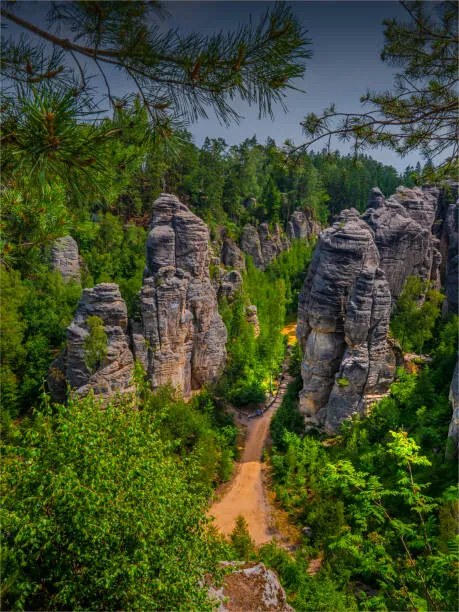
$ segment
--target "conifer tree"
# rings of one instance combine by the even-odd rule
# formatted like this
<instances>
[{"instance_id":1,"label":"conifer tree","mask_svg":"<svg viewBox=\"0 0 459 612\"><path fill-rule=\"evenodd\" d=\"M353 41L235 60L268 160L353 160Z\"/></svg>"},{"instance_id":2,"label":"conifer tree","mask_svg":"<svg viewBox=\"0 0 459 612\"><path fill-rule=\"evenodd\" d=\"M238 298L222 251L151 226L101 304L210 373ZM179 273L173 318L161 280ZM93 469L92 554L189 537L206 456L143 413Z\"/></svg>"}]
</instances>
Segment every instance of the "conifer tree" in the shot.
<instances>
[{"instance_id":1,"label":"conifer tree","mask_svg":"<svg viewBox=\"0 0 459 612\"><path fill-rule=\"evenodd\" d=\"M380 58L391 66L398 68L392 89L381 92L369 91L360 98L367 109L360 113L340 113L333 104L319 116L313 113L309 114L302 123L307 142L300 148L305 148L325 138L330 142L331 136L337 136L340 140L353 142L357 149L386 146L403 156L412 151L420 151L427 160L438 160L443 174L447 175L455 172L458 155L457 132L459 128L458 113L459 105L457 95L458 36L457 3L450 1L440 2L401 1L409 19L406 23L395 19L385 20L385 45Z\"/></svg>"}]
</instances>

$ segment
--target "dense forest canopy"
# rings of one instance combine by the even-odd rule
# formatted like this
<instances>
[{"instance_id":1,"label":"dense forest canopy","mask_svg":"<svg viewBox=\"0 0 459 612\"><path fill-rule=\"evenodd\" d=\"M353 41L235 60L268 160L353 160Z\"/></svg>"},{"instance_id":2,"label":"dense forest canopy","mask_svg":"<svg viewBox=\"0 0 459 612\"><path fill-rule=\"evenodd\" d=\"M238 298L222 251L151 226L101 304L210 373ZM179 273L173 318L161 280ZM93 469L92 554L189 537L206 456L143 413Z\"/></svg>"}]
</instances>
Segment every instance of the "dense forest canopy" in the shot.
<instances>
[{"instance_id":1,"label":"dense forest canopy","mask_svg":"<svg viewBox=\"0 0 459 612\"><path fill-rule=\"evenodd\" d=\"M257 230L263 224L285 238L294 211L302 212L323 228L347 207L365 211L370 190L377 185L387 197L401 184L413 187L432 174L436 154L447 157L439 176L450 176L458 145L450 141L458 110L451 96L455 85L456 29L451 3L442 3L435 20L421 3L404 3L415 25L387 22L385 58L402 69L394 91L368 96L377 114L346 117L344 125L333 128L334 108L305 120L305 131L315 139L335 133L357 138L358 144L387 145L402 154L415 148L428 155L427 167L407 168L404 174L359 152L349 156L327 148L317 153L269 139L262 143L254 136L230 147L223 138L208 138L198 147L186 127L212 109L223 123L238 120L233 105L236 96L269 116L308 65L310 41L291 8L279 2L259 22L215 35L172 33L157 26L164 9L159 2L53 2L47 27L31 22L15 2L2 3L2 18L32 36L2 37L2 126L0 375L2 442L2 606L9 609L209 609L206 578L220 576L217 560L260 558L278 573L296 610L454 609L456 600L457 506L454 449L447 440L450 416L449 388L457 355L457 317L441 318L443 294L429 282L410 276L393 311L390 340L399 352L416 351L409 373L400 368L390 391L367 417L350 419L334 437L306 428L298 406L301 352L297 344L287 359L282 328L297 315L298 297L313 256L316 238L295 239L261 270L248 255L240 269L241 286L231 297L219 297L218 309L227 330L227 364L220 378L185 402L175 388L151 390L140 362L135 364L131 393L103 403L91 394L81 399L70 392L66 402L51 402L47 380L50 366L61 353L83 289L107 282L118 284L131 321L137 316L145 266L145 249L153 202L163 192L173 193L209 226L211 256L217 254L225 237L239 244L247 223ZM205 511L216 487L230 479L242 443L232 413L263 405L288 361L293 380L271 425L270 473L277 503L301 532L294 552L271 543L257 551L242 519L228 542L211 527ZM107 329L95 314L85 321L84 366L93 373L107 357ZM69 281L51 266L54 240L71 235L81 256L81 276ZM107 66L118 68L132 84L132 93L121 100L111 92ZM104 109L97 108L85 61L101 74L105 88ZM208 274L213 281L228 270L212 259ZM400 135L384 131L387 123L401 127ZM247 318L247 308L257 313L257 327ZM306 571L311 561L318 562L317 575Z\"/></svg>"}]
</instances>

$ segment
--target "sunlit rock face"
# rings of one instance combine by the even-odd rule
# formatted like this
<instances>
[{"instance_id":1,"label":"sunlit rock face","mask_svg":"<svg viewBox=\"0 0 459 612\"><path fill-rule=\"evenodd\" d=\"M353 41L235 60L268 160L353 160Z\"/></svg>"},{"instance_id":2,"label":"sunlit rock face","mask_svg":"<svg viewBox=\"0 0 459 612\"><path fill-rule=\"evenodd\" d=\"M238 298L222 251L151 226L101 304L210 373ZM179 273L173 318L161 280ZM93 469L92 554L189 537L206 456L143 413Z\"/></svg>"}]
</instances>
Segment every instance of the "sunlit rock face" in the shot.
<instances>
[{"instance_id":1,"label":"sunlit rock face","mask_svg":"<svg viewBox=\"0 0 459 612\"><path fill-rule=\"evenodd\" d=\"M162 194L153 204L153 212L147 244L147 259L143 285L140 296L140 320L133 323L133 345L135 357L143 363L153 388L169 383L180 388L186 397L191 391L217 379L223 369L226 358L226 329L218 312L216 294L209 277L209 234L207 226L173 195Z\"/></svg>"},{"instance_id":2,"label":"sunlit rock face","mask_svg":"<svg viewBox=\"0 0 459 612\"><path fill-rule=\"evenodd\" d=\"M85 396L92 390L97 396L106 399L112 396L132 391L132 377L134 366L134 361L129 342L127 309L125 302L121 296L118 285L111 283L101 283L90 289L85 289L79 302L74 318L67 330L67 342L65 350L51 366L48 378L48 384L55 398L61 400L65 399L67 384L78 396ZM89 334L88 319L91 315L101 318L107 339L106 355L95 371L90 371L86 364L86 356L85 341Z\"/></svg>"},{"instance_id":3,"label":"sunlit rock face","mask_svg":"<svg viewBox=\"0 0 459 612\"><path fill-rule=\"evenodd\" d=\"M364 410L364 395L384 391L392 380L395 367L395 358L387 340L387 336L391 306L389 286L380 265L380 259L373 232L354 208L342 212L333 226L323 232L320 236L299 301L297 335L304 354L302 366L303 389L300 395L300 407L307 423L314 425L324 425L328 431L335 431L344 419Z\"/></svg>"},{"instance_id":4,"label":"sunlit rock face","mask_svg":"<svg viewBox=\"0 0 459 612\"><path fill-rule=\"evenodd\" d=\"M457 312L458 222L457 183L451 182L441 187L398 188L394 195L386 199L378 188L372 190L366 212L361 216L353 209L343 211L334 225L321 234L300 298L297 333L304 352L302 375L304 386L300 396L300 405L307 422L324 427L331 432L336 431L343 420L364 411L367 397L376 397L387 389L393 378L396 360L387 340L390 314L409 276L417 276L437 288L444 287L446 312Z\"/></svg>"},{"instance_id":5,"label":"sunlit rock face","mask_svg":"<svg viewBox=\"0 0 459 612\"><path fill-rule=\"evenodd\" d=\"M51 261L52 269L60 273L66 282L72 281L81 282L80 260L78 246L76 242L72 237L68 235L55 240L52 246L51 253Z\"/></svg>"},{"instance_id":6,"label":"sunlit rock face","mask_svg":"<svg viewBox=\"0 0 459 612\"><path fill-rule=\"evenodd\" d=\"M376 244L380 257L380 267L384 271L394 301L400 296L408 276L417 276L426 281L432 280L438 288L440 284L439 274L441 258L438 239L431 232L435 220L439 191L433 188L428 190L399 188L395 194L386 200L376 188L372 192L368 207L362 218L373 230Z\"/></svg>"},{"instance_id":7,"label":"sunlit rock face","mask_svg":"<svg viewBox=\"0 0 459 612\"><path fill-rule=\"evenodd\" d=\"M255 266L263 270L283 251L289 247L290 243L289 239L283 233L279 225L277 223L272 230L267 223L261 223L258 227L248 224L244 226L241 238L241 249L252 258Z\"/></svg>"},{"instance_id":8,"label":"sunlit rock face","mask_svg":"<svg viewBox=\"0 0 459 612\"><path fill-rule=\"evenodd\" d=\"M287 232L290 239L310 239L320 233L320 226L316 220L313 217L311 212L298 209L293 212L287 224Z\"/></svg>"},{"instance_id":9,"label":"sunlit rock face","mask_svg":"<svg viewBox=\"0 0 459 612\"><path fill-rule=\"evenodd\" d=\"M48 381L51 392L56 399L65 400L67 385L79 395L86 395L90 390L103 399L131 391L135 359L143 365L153 389L168 383L179 389L185 396L218 378L224 366L226 358L226 329L218 312L216 294L209 277L209 235L207 226L173 195L163 194L153 203L153 214L146 249L146 265L143 284L139 298L138 315L128 322L126 305L120 294L118 286L110 283L102 283L91 289L84 290L74 318L67 331L67 348L51 366ZM85 341L89 333L88 318L94 315L102 320L107 339L107 355L94 372L89 372L85 362ZM236 272L224 280L224 289L229 295L241 279L240 274Z\"/></svg>"}]
</instances>

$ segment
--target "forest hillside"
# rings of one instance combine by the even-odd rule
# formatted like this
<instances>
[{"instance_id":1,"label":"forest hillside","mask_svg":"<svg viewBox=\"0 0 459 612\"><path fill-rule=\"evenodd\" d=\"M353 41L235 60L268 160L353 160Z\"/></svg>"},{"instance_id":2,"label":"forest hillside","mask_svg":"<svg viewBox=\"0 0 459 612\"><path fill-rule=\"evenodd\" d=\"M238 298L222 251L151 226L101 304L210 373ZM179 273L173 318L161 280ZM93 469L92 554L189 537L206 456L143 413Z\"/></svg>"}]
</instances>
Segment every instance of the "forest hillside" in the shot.
<instances>
[{"instance_id":1,"label":"forest hillside","mask_svg":"<svg viewBox=\"0 0 459 612\"><path fill-rule=\"evenodd\" d=\"M276 2L259 19L218 34L184 33L168 28L163 5L141 1L47 3L47 23L22 3L1 3L8 36L2 38L2 150L0 270L1 530L1 610L340 610L451 610L457 607L458 336L458 230L457 142L450 136L457 126L457 25L453 3L440 3L436 12L422 3L401 3L409 21L386 21L383 60L398 69L392 90L363 96L373 110L347 115L329 106L321 116L310 112L302 122L303 144L253 136L229 146L223 137L195 140L188 128L211 109L223 125L238 122L235 99L270 118L307 73L311 42L293 7ZM383 145L401 156L418 150L427 162L401 171L368 154ZM116 96L110 70L117 70L132 90L125 96ZM88 63L97 71L99 83L93 90ZM342 142L354 142L353 154L343 152Z\"/></svg>"}]
</instances>

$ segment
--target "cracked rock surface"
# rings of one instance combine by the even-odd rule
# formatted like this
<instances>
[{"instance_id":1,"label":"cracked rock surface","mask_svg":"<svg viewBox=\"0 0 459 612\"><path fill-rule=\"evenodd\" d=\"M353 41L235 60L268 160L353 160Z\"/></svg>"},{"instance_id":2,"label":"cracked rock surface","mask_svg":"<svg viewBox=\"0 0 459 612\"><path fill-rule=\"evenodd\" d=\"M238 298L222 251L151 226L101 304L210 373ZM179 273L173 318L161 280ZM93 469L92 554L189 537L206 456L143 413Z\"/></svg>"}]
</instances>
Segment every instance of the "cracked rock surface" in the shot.
<instances>
[{"instance_id":1,"label":"cracked rock surface","mask_svg":"<svg viewBox=\"0 0 459 612\"><path fill-rule=\"evenodd\" d=\"M373 232L354 208L342 212L337 221L320 235L303 289L300 295L297 333L304 355L302 366L303 389L300 395L300 408L304 415L306 423L313 425L324 425L329 432L335 431L343 420L364 409L363 396L386 388L391 381L395 366L395 358L387 340L387 335L391 306L391 298L388 284L380 267L380 259Z\"/></svg>"},{"instance_id":2,"label":"cracked rock surface","mask_svg":"<svg viewBox=\"0 0 459 612\"><path fill-rule=\"evenodd\" d=\"M134 354L144 365L153 388L168 383L180 388L185 396L207 383L216 381L223 368L226 358L226 329L218 312L216 294L209 277L209 234L207 226L173 195L163 194L153 203L153 213L147 244L147 263L140 298L140 320L134 327Z\"/></svg>"}]
</instances>

